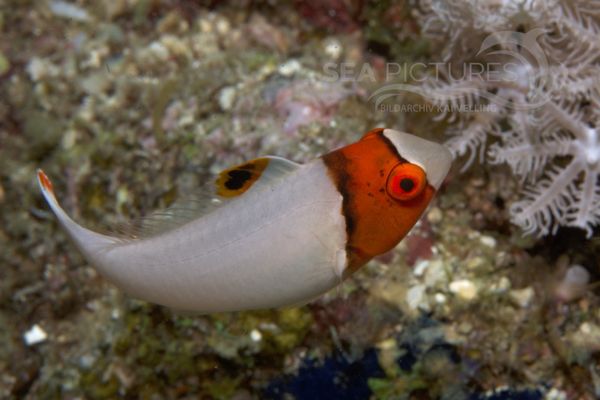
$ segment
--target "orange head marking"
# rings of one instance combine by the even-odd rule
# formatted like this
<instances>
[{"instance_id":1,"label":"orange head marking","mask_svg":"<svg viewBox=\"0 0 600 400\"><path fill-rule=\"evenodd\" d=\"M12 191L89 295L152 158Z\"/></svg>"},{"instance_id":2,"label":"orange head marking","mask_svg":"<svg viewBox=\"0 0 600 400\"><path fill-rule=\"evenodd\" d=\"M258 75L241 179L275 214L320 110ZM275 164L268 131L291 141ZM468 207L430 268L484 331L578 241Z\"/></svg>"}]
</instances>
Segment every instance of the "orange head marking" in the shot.
<instances>
[{"instance_id":1,"label":"orange head marking","mask_svg":"<svg viewBox=\"0 0 600 400\"><path fill-rule=\"evenodd\" d=\"M38 168L37 174L39 183L43 188L46 192L53 193L53 187L52 183L48 177L44 172L43 170L39 169Z\"/></svg>"},{"instance_id":2,"label":"orange head marking","mask_svg":"<svg viewBox=\"0 0 600 400\"><path fill-rule=\"evenodd\" d=\"M385 134L390 130L376 129L367 133L360 141L325 155L323 159L343 198L343 212L346 220L347 240L347 250L349 266L348 272L352 272L374 257L390 250L409 232L425 210L435 193L436 188L428 179L428 174L425 168L402 157L396 146Z\"/></svg>"},{"instance_id":3,"label":"orange head marking","mask_svg":"<svg viewBox=\"0 0 600 400\"><path fill-rule=\"evenodd\" d=\"M366 133L362 136L361 140L363 140L371 138L376 137L381 134L384 130L384 128L374 128Z\"/></svg>"}]
</instances>

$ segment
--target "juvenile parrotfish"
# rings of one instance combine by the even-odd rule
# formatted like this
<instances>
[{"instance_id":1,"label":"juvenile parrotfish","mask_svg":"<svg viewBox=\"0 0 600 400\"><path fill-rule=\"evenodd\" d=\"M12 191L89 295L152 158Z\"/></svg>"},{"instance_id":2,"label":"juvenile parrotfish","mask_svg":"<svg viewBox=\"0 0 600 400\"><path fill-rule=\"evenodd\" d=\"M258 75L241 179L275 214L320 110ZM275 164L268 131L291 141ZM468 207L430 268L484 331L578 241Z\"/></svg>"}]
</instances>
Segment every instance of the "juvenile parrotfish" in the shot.
<instances>
[{"instance_id":1,"label":"juvenile parrotfish","mask_svg":"<svg viewBox=\"0 0 600 400\"><path fill-rule=\"evenodd\" d=\"M373 129L357 142L333 151L303 165L276 157L262 157L223 171L216 180L207 199L220 204L205 208L195 216L144 236L131 238L113 237L93 232L76 223L66 214L57 201L50 181L43 171L38 170L38 181L44 196L62 226L88 261L107 279L134 297L173 308L205 313L270 308L306 303L334 287L371 259L394 248L419 219L447 174L451 163L451 154L443 146L409 134L387 129ZM171 210L172 217L178 217L177 207Z\"/></svg>"}]
</instances>

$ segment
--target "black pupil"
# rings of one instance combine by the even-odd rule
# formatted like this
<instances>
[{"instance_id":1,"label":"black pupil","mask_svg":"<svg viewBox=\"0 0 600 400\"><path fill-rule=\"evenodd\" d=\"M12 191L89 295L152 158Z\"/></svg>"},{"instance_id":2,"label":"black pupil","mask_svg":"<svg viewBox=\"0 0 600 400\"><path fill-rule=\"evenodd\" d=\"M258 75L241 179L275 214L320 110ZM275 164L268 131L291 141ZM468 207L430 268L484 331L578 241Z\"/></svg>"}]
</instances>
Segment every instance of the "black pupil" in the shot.
<instances>
[{"instance_id":1,"label":"black pupil","mask_svg":"<svg viewBox=\"0 0 600 400\"><path fill-rule=\"evenodd\" d=\"M409 178L405 178L400 181L400 185L401 189L405 192L409 192L414 188L415 184L413 180Z\"/></svg>"}]
</instances>

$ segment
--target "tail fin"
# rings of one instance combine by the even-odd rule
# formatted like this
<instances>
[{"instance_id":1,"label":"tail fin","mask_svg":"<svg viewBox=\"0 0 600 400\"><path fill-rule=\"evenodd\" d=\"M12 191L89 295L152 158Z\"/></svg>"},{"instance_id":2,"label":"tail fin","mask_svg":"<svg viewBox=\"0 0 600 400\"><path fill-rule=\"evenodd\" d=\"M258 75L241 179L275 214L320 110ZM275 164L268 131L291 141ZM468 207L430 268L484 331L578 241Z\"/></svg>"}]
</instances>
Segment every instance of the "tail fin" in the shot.
<instances>
[{"instance_id":1,"label":"tail fin","mask_svg":"<svg viewBox=\"0 0 600 400\"><path fill-rule=\"evenodd\" d=\"M76 244L80 250L88 259L92 263L97 253L118 242L119 239L96 233L81 226L71 219L65 212L59 204L55 196L52 183L46 174L41 169L37 169L37 175L38 183L44 196L50 207L56 216L59 222Z\"/></svg>"}]
</instances>

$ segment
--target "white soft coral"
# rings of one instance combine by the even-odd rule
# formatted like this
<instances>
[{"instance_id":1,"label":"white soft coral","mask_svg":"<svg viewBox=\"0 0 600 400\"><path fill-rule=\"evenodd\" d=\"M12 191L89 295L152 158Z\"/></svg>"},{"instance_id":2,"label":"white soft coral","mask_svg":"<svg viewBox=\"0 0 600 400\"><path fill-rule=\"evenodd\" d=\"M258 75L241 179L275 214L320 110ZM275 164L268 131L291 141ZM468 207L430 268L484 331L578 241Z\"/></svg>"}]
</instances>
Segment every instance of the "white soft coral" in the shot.
<instances>
[{"instance_id":1,"label":"white soft coral","mask_svg":"<svg viewBox=\"0 0 600 400\"><path fill-rule=\"evenodd\" d=\"M554 233L559 226L571 226L585 229L590 237L594 227L600 225L600 1L481 1L454 0L447 2L424 0L422 4L421 20L423 32L441 46L444 60L462 66L476 62L497 67L486 69L486 74L464 74L458 79L432 79L423 85L427 98L434 104L456 111L467 109L472 112L455 112L453 117L456 121L448 145L456 156L468 155L467 167L477 158L495 164L506 163L521 180L523 186L522 199L513 203L510 209L513 222L523 227L525 231L542 235Z\"/></svg>"},{"instance_id":2,"label":"white soft coral","mask_svg":"<svg viewBox=\"0 0 600 400\"><path fill-rule=\"evenodd\" d=\"M594 226L600 224L600 132L581 120L579 116L570 114L551 100L543 106L544 119L555 124L545 124L546 129L534 143L525 135L503 136L501 141L491 146L488 153L491 162L496 163L506 162L512 169L514 173L522 178L524 182L523 199L514 203L511 207L511 214L515 223L523 227L525 231L542 235L555 232L559 226L572 226L585 229L590 236Z\"/></svg>"}]
</instances>

